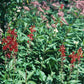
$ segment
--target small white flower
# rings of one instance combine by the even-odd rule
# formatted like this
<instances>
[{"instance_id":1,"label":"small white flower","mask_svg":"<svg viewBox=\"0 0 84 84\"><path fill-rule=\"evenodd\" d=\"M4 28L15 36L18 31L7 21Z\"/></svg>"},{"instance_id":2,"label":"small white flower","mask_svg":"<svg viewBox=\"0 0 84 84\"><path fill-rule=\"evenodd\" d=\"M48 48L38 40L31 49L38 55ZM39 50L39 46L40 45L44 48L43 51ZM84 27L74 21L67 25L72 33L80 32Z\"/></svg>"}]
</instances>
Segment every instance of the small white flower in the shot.
<instances>
[{"instance_id":1,"label":"small white flower","mask_svg":"<svg viewBox=\"0 0 84 84\"><path fill-rule=\"evenodd\" d=\"M74 45L75 43L76 45L80 42L78 41L74 41Z\"/></svg>"},{"instance_id":2,"label":"small white flower","mask_svg":"<svg viewBox=\"0 0 84 84\"><path fill-rule=\"evenodd\" d=\"M16 19L16 17L14 17L13 20L14 22Z\"/></svg>"},{"instance_id":3,"label":"small white flower","mask_svg":"<svg viewBox=\"0 0 84 84\"><path fill-rule=\"evenodd\" d=\"M7 28L6 24L5 26L4 24L4 28Z\"/></svg>"},{"instance_id":4,"label":"small white flower","mask_svg":"<svg viewBox=\"0 0 84 84\"><path fill-rule=\"evenodd\" d=\"M20 10L17 10L17 12L20 12Z\"/></svg>"},{"instance_id":5,"label":"small white flower","mask_svg":"<svg viewBox=\"0 0 84 84\"><path fill-rule=\"evenodd\" d=\"M9 25L10 26L12 22L10 20Z\"/></svg>"},{"instance_id":6,"label":"small white flower","mask_svg":"<svg viewBox=\"0 0 84 84\"><path fill-rule=\"evenodd\" d=\"M55 27L54 32L58 32L57 27L56 29Z\"/></svg>"}]
</instances>

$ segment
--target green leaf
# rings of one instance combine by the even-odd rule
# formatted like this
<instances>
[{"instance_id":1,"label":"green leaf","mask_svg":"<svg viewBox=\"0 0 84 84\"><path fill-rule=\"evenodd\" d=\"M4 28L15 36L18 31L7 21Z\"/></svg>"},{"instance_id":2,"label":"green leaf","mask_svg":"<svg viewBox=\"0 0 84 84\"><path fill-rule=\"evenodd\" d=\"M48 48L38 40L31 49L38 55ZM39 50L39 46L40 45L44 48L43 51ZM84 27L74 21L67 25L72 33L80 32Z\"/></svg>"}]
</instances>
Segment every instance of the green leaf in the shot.
<instances>
[{"instance_id":1,"label":"green leaf","mask_svg":"<svg viewBox=\"0 0 84 84\"><path fill-rule=\"evenodd\" d=\"M84 45L84 38L83 40L83 47Z\"/></svg>"},{"instance_id":2,"label":"green leaf","mask_svg":"<svg viewBox=\"0 0 84 84\"><path fill-rule=\"evenodd\" d=\"M11 60L9 63L9 69L12 70L14 66L14 60Z\"/></svg>"},{"instance_id":3,"label":"green leaf","mask_svg":"<svg viewBox=\"0 0 84 84\"><path fill-rule=\"evenodd\" d=\"M17 0L17 3L19 3L19 0Z\"/></svg>"},{"instance_id":4,"label":"green leaf","mask_svg":"<svg viewBox=\"0 0 84 84\"><path fill-rule=\"evenodd\" d=\"M37 84L33 81L28 81L28 84Z\"/></svg>"},{"instance_id":5,"label":"green leaf","mask_svg":"<svg viewBox=\"0 0 84 84\"><path fill-rule=\"evenodd\" d=\"M24 21L24 26L27 27L27 23L25 22Z\"/></svg>"},{"instance_id":6,"label":"green leaf","mask_svg":"<svg viewBox=\"0 0 84 84\"><path fill-rule=\"evenodd\" d=\"M42 81L45 81L46 80L46 76L44 72L43 71L39 71L39 75Z\"/></svg>"},{"instance_id":7,"label":"green leaf","mask_svg":"<svg viewBox=\"0 0 84 84\"><path fill-rule=\"evenodd\" d=\"M26 75L25 72L24 72L20 70L18 70L19 75L20 75L25 79L26 76L24 75Z\"/></svg>"},{"instance_id":8,"label":"green leaf","mask_svg":"<svg viewBox=\"0 0 84 84\"><path fill-rule=\"evenodd\" d=\"M77 80L71 80L70 83L73 84L77 84L81 81Z\"/></svg>"},{"instance_id":9,"label":"green leaf","mask_svg":"<svg viewBox=\"0 0 84 84\"><path fill-rule=\"evenodd\" d=\"M33 72L29 72L27 79L28 80L31 78L35 71L31 71Z\"/></svg>"},{"instance_id":10,"label":"green leaf","mask_svg":"<svg viewBox=\"0 0 84 84\"><path fill-rule=\"evenodd\" d=\"M52 83L53 79L49 74L47 78L48 84L53 84ZM49 82L50 82L51 83L49 83Z\"/></svg>"},{"instance_id":11,"label":"green leaf","mask_svg":"<svg viewBox=\"0 0 84 84\"><path fill-rule=\"evenodd\" d=\"M18 80L17 84L24 84L22 83L26 81L22 80Z\"/></svg>"},{"instance_id":12,"label":"green leaf","mask_svg":"<svg viewBox=\"0 0 84 84\"><path fill-rule=\"evenodd\" d=\"M18 45L18 49L25 49L25 47L20 45Z\"/></svg>"}]
</instances>

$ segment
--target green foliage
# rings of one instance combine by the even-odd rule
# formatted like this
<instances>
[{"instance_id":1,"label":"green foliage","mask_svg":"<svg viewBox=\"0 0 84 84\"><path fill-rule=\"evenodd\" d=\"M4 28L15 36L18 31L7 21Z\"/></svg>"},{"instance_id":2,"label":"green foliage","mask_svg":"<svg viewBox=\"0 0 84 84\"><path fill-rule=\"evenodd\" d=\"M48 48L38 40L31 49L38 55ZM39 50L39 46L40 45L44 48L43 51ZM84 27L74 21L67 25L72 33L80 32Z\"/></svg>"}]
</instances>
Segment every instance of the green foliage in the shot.
<instances>
[{"instance_id":1,"label":"green foliage","mask_svg":"<svg viewBox=\"0 0 84 84\"><path fill-rule=\"evenodd\" d=\"M80 59L80 63L76 62L75 64L74 62L74 67L72 70L70 60L72 60L68 57L73 51L76 53L80 46L82 48L84 52L84 16L82 15L80 15L80 11L73 5L73 6L70 10L65 3L68 1L67 5L68 4L72 5L71 4L69 1L70 0L64 0L63 4L65 4L64 8L62 9L61 10L59 5L58 8L59 9L54 9L54 7L52 5L53 2L47 2L47 4L50 8L50 10L45 10L42 8L44 11L44 13L40 11L39 10L39 15L37 15L38 8L33 6L34 5L30 4L32 0L14 0L6 1L2 0L0 3L0 13L0 22L1 26L0 26L3 30L4 31L2 39L3 38L5 38L7 34L6 30L7 31L9 27L12 29L16 29L17 34L18 50L18 51L14 58L13 53L11 58L10 59L5 56L5 52L2 50L3 46L1 43L0 46L0 84L83 84L84 82L84 56ZM62 65L61 58L61 54L59 51L60 45L62 45L63 44L65 46L66 50L65 54L66 54L65 60L63 60L63 67ZM30 27L31 29L31 25L35 25L35 28L36 32L33 32L33 40L31 40L28 36L30 33L31 35ZM68 24L68 25L63 21L62 21L60 16L58 16L58 10L60 10L64 12L64 17ZM43 20L41 16L41 15L45 16L47 19L48 20ZM23 6L29 7L30 11L26 10L25 9ZM55 22L51 17L52 14L55 18ZM49 28L45 25L48 23L50 27L51 28ZM56 26L55 28L50 25L55 24ZM36 0L40 2L42 1L40 0ZM78 10L78 12L75 12L75 10ZM29 43L27 42L28 40L29 42ZM71 13L66 13L69 12ZM43 14L46 13L48 14ZM57 29L58 31L55 30ZM2 9L1 7L2 5Z\"/></svg>"}]
</instances>

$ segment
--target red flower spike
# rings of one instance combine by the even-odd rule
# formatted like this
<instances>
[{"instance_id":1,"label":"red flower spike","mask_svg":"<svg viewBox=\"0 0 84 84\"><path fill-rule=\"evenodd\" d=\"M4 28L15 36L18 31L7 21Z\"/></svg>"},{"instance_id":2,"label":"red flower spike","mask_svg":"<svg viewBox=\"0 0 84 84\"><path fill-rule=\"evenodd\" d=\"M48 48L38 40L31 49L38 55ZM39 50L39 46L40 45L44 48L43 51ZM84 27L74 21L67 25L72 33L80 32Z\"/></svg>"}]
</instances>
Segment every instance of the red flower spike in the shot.
<instances>
[{"instance_id":1,"label":"red flower spike","mask_svg":"<svg viewBox=\"0 0 84 84\"><path fill-rule=\"evenodd\" d=\"M31 40L32 41L33 40L33 36L35 36L31 33L36 32L35 28L34 30L35 26L34 24L33 27L32 25L30 29L29 27L31 34L27 35ZM26 42L29 43L29 41Z\"/></svg>"},{"instance_id":2,"label":"red flower spike","mask_svg":"<svg viewBox=\"0 0 84 84\"><path fill-rule=\"evenodd\" d=\"M68 56L71 58L71 63L73 66L73 63L75 63L78 56L79 55L75 54L74 50L71 55ZM80 58L79 57L79 59L80 59Z\"/></svg>"},{"instance_id":3,"label":"red flower spike","mask_svg":"<svg viewBox=\"0 0 84 84\"><path fill-rule=\"evenodd\" d=\"M81 47L80 47L77 52L76 55L73 51L71 55L68 56L71 58L71 63L73 66L73 63L75 63L77 58L78 61L80 61L80 57L83 57L83 52Z\"/></svg>"},{"instance_id":4,"label":"red flower spike","mask_svg":"<svg viewBox=\"0 0 84 84\"><path fill-rule=\"evenodd\" d=\"M61 56L64 57L65 57L65 51L66 53L64 45L61 45L59 51L61 52Z\"/></svg>"},{"instance_id":5,"label":"red flower spike","mask_svg":"<svg viewBox=\"0 0 84 84\"><path fill-rule=\"evenodd\" d=\"M73 58L71 60L71 64L73 64L76 60L74 55Z\"/></svg>"},{"instance_id":6,"label":"red flower spike","mask_svg":"<svg viewBox=\"0 0 84 84\"><path fill-rule=\"evenodd\" d=\"M11 40L11 36L7 36L7 40Z\"/></svg>"},{"instance_id":7,"label":"red flower spike","mask_svg":"<svg viewBox=\"0 0 84 84\"><path fill-rule=\"evenodd\" d=\"M35 26L36 25L32 26L30 27L32 28L29 28L31 32L31 33L36 32L35 28L34 30Z\"/></svg>"},{"instance_id":8,"label":"red flower spike","mask_svg":"<svg viewBox=\"0 0 84 84\"><path fill-rule=\"evenodd\" d=\"M18 48L16 47L14 50L14 52L18 52Z\"/></svg>"},{"instance_id":9,"label":"red flower spike","mask_svg":"<svg viewBox=\"0 0 84 84\"><path fill-rule=\"evenodd\" d=\"M10 54L9 53L6 54L6 56L10 58L11 52L13 51L13 52L18 52L18 43L17 43L17 40L16 41L17 33L15 32L15 29L12 30L10 29L7 32L9 35L5 38L2 40L2 44L6 44L3 46L3 50L5 50L7 52L10 51ZM14 50L14 51L13 50Z\"/></svg>"},{"instance_id":10,"label":"red flower spike","mask_svg":"<svg viewBox=\"0 0 84 84\"><path fill-rule=\"evenodd\" d=\"M11 34L11 31L9 27L9 31L8 29L7 33Z\"/></svg>"},{"instance_id":11,"label":"red flower spike","mask_svg":"<svg viewBox=\"0 0 84 84\"><path fill-rule=\"evenodd\" d=\"M65 49L64 45L61 45L59 51L63 53L64 52L66 52Z\"/></svg>"},{"instance_id":12,"label":"red flower spike","mask_svg":"<svg viewBox=\"0 0 84 84\"><path fill-rule=\"evenodd\" d=\"M4 38L2 41L2 45L4 43L7 43L7 39Z\"/></svg>"},{"instance_id":13,"label":"red flower spike","mask_svg":"<svg viewBox=\"0 0 84 84\"><path fill-rule=\"evenodd\" d=\"M35 36L33 34L29 34L28 37L32 40L33 40L32 36Z\"/></svg>"},{"instance_id":14,"label":"red flower spike","mask_svg":"<svg viewBox=\"0 0 84 84\"><path fill-rule=\"evenodd\" d=\"M16 29L10 30L10 28L7 32L12 35L16 36L17 37L15 30Z\"/></svg>"},{"instance_id":15,"label":"red flower spike","mask_svg":"<svg viewBox=\"0 0 84 84\"><path fill-rule=\"evenodd\" d=\"M65 4L61 4L60 8L63 9L64 5Z\"/></svg>"},{"instance_id":16,"label":"red flower spike","mask_svg":"<svg viewBox=\"0 0 84 84\"><path fill-rule=\"evenodd\" d=\"M6 50L7 48L6 44L4 47L3 45L3 50Z\"/></svg>"},{"instance_id":17,"label":"red flower spike","mask_svg":"<svg viewBox=\"0 0 84 84\"><path fill-rule=\"evenodd\" d=\"M34 38L30 37L31 40L34 40L32 39Z\"/></svg>"},{"instance_id":18,"label":"red flower spike","mask_svg":"<svg viewBox=\"0 0 84 84\"><path fill-rule=\"evenodd\" d=\"M83 52L81 46L78 50L78 55L81 57L83 57Z\"/></svg>"},{"instance_id":19,"label":"red flower spike","mask_svg":"<svg viewBox=\"0 0 84 84\"><path fill-rule=\"evenodd\" d=\"M11 47L9 47L9 51L13 51L13 48Z\"/></svg>"},{"instance_id":20,"label":"red flower spike","mask_svg":"<svg viewBox=\"0 0 84 84\"><path fill-rule=\"evenodd\" d=\"M33 29L29 31L31 31L31 33L36 32L37 31Z\"/></svg>"},{"instance_id":21,"label":"red flower spike","mask_svg":"<svg viewBox=\"0 0 84 84\"><path fill-rule=\"evenodd\" d=\"M6 55L9 59L10 57L10 53L7 53Z\"/></svg>"},{"instance_id":22,"label":"red flower spike","mask_svg":"<svg viewBox=\"0 0 84 84\"><path fill-rule=\"evenodd\" d=\"M72 58L75 53L74 50L71 55L68 56Z\"/></svg>"},{"instance_id":23,"label":"red flower spike","mask_svg":"<svg viewBox=\"0 0 84 84\"><path fill-rule=\"evenodd\" d=\"M30 37L35 36L33 34L29 34L28 37Z\"/></svg>"}]
</instances>

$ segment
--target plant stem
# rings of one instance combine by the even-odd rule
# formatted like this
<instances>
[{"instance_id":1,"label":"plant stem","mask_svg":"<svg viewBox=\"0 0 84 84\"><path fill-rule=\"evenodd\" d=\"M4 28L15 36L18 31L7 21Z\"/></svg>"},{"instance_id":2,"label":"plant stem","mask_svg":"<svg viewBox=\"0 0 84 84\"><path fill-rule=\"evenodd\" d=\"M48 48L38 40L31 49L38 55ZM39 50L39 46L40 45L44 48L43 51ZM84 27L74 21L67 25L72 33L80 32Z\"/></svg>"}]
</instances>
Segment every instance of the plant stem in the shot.
<instances>
[{"instance_id":1,"label":"plant stem","mask_svg":"<svg viewBox=\"0 0 84 84\"><path fill-rule=\"evenodd\" d=\"M7 60L6 59L6 55L5 58L5 70L6 68L6 64ZM6 75L7 77L6 73L6 69L5 71L5 78L4 78L6 81ZM5 84L6 84L6 83L5 82Z\"/></svg>"},{"instance_id":2,"label":"plant stem","mask_svg":"<svg viewBox=\"0 0 84 84\"><path fill-rule=\"evenodd\" d=\"M78 71L80 60L78 61L77 70L77 82L78 80L79 71Z\"/></svg>"},{"instance_id":3,"label":"plant stem","mask_svg":"<svg viewBox=\"0 0 84 84\"><path fill-rule=\"evenodd\" d=\"M70 80L72 77L71 78L72 73L72 69L73 69L71 65L70 68L71 66L69 77L69 82Z\"/></svg>"},{"instance_id":4,"label":"plant stem","mask_svg":"<svg viewBox=\"0 0 84 84\"><path fill-rule=\"evenodd\" d=\"M62 74L61 79L62 84L63 82L63 57L61 55L61 76Z\"/></svg>"},{"instance_id":5,"label":"plant stem","mask_svg":"<svg viewBox=\"0 0 84 84\"><path fill-rule=\"evenodd\" d=\"M52 72L51 66L49 62L50 71Z\"/></svg>"},{"instance_id":6,"label":"plant stem","mask_svg":"<svg viewBox=\"0 0 84 84\"><path fill-rule=\"evenodd\" d=\"M26 75L25 80L25 84L27 84L27 69L25 72L25 77Z\"/></svg>"}]
</instances>

